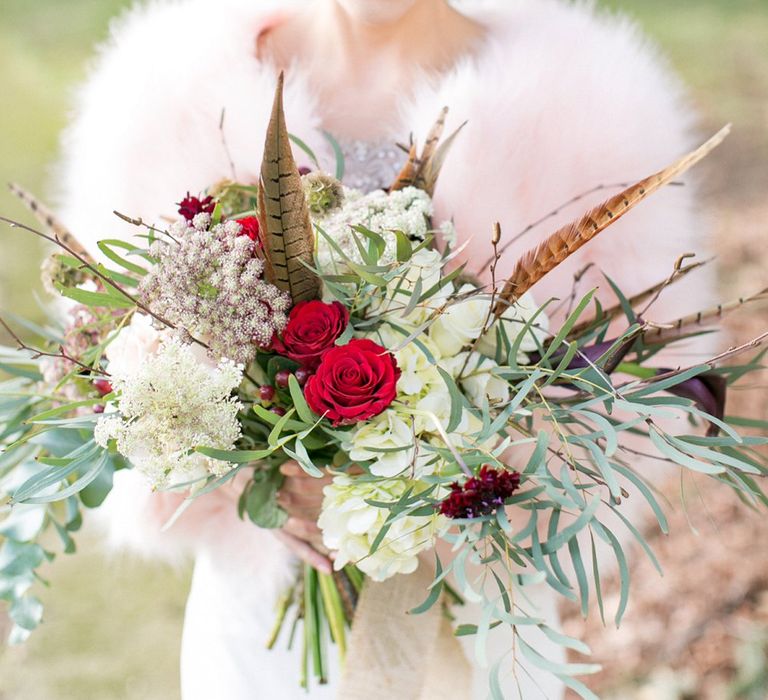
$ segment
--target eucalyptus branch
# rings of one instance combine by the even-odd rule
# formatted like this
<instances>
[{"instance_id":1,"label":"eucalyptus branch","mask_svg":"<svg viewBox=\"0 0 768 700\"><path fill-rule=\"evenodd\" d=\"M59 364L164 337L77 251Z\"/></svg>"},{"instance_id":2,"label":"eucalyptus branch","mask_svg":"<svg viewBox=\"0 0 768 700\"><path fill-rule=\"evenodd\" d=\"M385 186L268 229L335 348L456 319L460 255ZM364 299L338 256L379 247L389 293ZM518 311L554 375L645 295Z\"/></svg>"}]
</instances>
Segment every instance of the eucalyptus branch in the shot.
<instances>
[{"instance_id":1,"label":"eucalyptus branch","mask_svg":"<svg viewBox=\"0 0 768 700\"><path fill-rule=\"evenodd\" d=\"M99 368L92 367L87 365L66 353L61 345L59 347L59 352L55 353L44 351L26 344L4 319L0 316L0 324L16 343L19 350L27 351L32 353L32 359L38 359L42 357L51 357L68 361L90 373L105 376L110 376L108 372Z\"/></svg>"}]
</instances>

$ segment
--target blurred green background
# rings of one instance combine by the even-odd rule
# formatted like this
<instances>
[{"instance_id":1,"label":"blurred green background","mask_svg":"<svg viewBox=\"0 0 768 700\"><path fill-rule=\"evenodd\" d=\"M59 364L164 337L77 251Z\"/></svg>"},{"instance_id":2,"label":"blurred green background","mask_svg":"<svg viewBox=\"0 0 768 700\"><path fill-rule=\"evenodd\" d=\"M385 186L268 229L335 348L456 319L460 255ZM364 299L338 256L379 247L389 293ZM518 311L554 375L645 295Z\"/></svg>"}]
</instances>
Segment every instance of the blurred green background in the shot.
<instances>
[{"instance_id":1,"label":"blurred green background","mask_svg":"<svg viewBox=\"0 0 768 700\"><path fill-rule=\"evenodd\" d=\"M84 536L76 557L60 558L47 572L51 585L39 592L46 605L45 624L23 648L0 649L0 700L163 699L178 697L177 664L183 606L189 570L175 571L113 555L105 557L92 537ZM707 163L704 202L715 224L724 297L765 287L768 217L768 0L606 0L603 5L629 13L655 38L688 83L701 114L703 130L711 131L728 121L734 122L734 135ZM16 181L44 197L53 190L51 165L56 161L59 132L66 123L74 86L85 76L94 45L107 37L109 19L130 3L120 0L0 0L0 181ZM37 271L43 248L24 233L2 228L0 251L0 309L39 317ZM662 690L644 696L629 688L617 691L616 698L683 698L686 690ZM1 189L0 213L31 222L20 205ZM760 645L748 660L758 678L766 676L765 647ZM766 325L764 313L735 325L740 334ZM768 681L745 694L731 696L755 699L768 697ZM727 697L698 690L688 697ZM729 673L743 673L742 664L734 662ZM653 677L653 667L635 671ZM620 681L608 678L606 688Z\"/></svg>"}]
</instances>

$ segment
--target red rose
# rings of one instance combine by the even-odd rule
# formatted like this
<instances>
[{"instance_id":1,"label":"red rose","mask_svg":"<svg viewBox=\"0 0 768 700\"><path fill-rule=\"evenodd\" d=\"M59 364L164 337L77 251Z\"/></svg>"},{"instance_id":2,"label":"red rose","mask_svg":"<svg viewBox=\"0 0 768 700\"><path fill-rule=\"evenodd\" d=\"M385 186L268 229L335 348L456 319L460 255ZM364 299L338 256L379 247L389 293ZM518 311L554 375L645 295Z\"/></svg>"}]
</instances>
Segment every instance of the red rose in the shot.
<instances>
[{"instance_id":1,"label":"red rose","mask_svg":"<svg viewBox=\"0 0 768 700\"><path fill-rule=\"evenodd\" d=\"M346 345L333 347L325 352L315 374L308 379L304 392L309 407L317 414L328 418L335 426L352 424L369 419L380 414L389 407L396 395L396 386L400 373L394 356L376 343L368 339L353 339Z\"/></svg>"},{"instance_id":2,"label":"red rose","mask_svg":"<svg viewBox=\"0 0 768 700\"><path fill-rule=\"evenodd\" d=\"M282 335L282 339L276 339L273 349L299 363L302 367L314 369L319 365L322 353L331 348L344 331L349 321L349 313L345 306L336 301L329 304L318 300L312 300L297 303L292 309L289 315L288 323Z\"/></svg>"},{"instance_id":3,"label":"red rose","mask_svg":"<svg viewBox=\"0 0 768 700\"><path fill-rule=\"evenodd\" d=\"M261 246L260 229L260 224L258 218L254 216L248 216L236 220L242 227L239 235L243 235L248 236L251 240L256 242Z\"/></svg>"}]
</instances>

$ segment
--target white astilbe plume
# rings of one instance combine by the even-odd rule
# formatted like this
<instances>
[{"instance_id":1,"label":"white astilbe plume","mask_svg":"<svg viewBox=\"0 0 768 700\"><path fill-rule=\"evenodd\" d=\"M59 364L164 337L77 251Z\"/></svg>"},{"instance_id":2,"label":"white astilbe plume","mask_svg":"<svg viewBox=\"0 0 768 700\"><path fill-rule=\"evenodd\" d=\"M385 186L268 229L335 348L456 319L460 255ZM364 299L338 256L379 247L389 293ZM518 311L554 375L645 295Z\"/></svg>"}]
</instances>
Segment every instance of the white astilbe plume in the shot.
<instances>
[{"instance_id":1,"label":"white astilbe plume","mask_svg":"<svg viewBox=\"0 0 768 700\"><path fill-rule=\"evenodd\" d=\"M245 235L240 235L242 226L234 220L210 228L209 214L198 214L190 225L184 220L173 225L171 232L177 242L156 241L149 250L157 262L143 279L140 288L142 301L155 313L164 317L185 331L206 339L215 358L224 357L245 365L252 360L259 345L268 346L274 334L285 329L290 301L289 295L263 279L264 264L255 255L258 244Z\"/></svg>"},{"instance_id":2,"label":"white astilbe plume","mask_svg":"<svg viewBox=\"0 0 768 700\"><path fill-rule=\"evenodd\" d=\"M118 452L128 459L135 468L144 473L155 488L165 488L213 475L220 477L232 468L232 464L207 457L192 450L199 446L227 450L232 449L241 434L237 415L242 406L232 394L242 381L242 369L229 360L223 360L215 367L201 361L192 348L173 336L164 341L156 353L130 371L113 373L111 377L112 386L118 392L117 413L105 414L98 423L95 432L95 440L104 447L114 438Z\"/></svg>"}]
</instances>

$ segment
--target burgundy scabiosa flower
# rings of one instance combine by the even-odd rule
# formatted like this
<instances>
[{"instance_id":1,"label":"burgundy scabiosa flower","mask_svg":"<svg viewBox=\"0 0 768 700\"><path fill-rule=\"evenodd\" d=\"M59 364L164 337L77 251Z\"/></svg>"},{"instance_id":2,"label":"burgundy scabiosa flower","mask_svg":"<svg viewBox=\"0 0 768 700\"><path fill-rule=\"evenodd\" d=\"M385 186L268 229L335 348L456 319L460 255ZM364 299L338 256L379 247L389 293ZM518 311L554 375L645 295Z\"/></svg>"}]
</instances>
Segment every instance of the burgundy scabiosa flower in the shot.
<instances>
[{"instance_id":1,"label":"burgundy scabiosa flower","mask_svg":"<svg viewBox=\"0 0 768 700\"><path fill-rule=\"evenodd\" d=\"M212 196L208 196L202 199L192 196L187 192L186 196L182 201L178 203L179 208L177 212L188 221L192 221L197 214L203 213L212 214L216 204Z\"/></svg>"},{"instance_id":2,"label":"burgundy scabiosa flower","mask_svg":"<svg viewBox=\"0 0 768 700\"><path fill-rule=\"evenodd\" d=\"M440 513L450 518L459 519L469 519L481 517L490 514L503 505L506 501L520 485L520 473L501 469L495 469L488 465L483 465L477 476L471 477L461 486L457 481L450 485L451 493L439 506Z\"/></svg>"}]
</instances>

